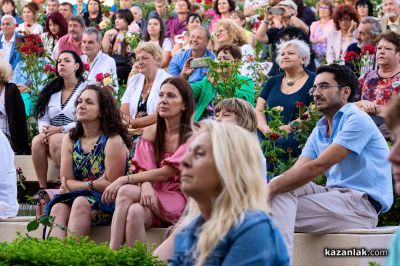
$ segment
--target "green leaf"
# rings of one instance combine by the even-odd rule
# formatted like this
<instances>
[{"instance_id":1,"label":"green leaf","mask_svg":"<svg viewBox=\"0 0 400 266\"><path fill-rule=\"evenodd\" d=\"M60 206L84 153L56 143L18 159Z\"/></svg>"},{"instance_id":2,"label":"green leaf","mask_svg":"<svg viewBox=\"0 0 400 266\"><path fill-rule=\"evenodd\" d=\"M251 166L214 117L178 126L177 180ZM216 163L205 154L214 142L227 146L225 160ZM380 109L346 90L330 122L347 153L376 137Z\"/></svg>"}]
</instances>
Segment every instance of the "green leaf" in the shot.
<instances>
[{"instance_id":1,"label":"green leaf","mask_svg":"<svg viewBox=\"0 0 400 266\"><path fill-rule=\"evenodd\" d=\"M28 223L27 227L27 231L30 232L35 230L38 229L39 225L39 221L36 219Z\"/></svg>"}]
</instances>

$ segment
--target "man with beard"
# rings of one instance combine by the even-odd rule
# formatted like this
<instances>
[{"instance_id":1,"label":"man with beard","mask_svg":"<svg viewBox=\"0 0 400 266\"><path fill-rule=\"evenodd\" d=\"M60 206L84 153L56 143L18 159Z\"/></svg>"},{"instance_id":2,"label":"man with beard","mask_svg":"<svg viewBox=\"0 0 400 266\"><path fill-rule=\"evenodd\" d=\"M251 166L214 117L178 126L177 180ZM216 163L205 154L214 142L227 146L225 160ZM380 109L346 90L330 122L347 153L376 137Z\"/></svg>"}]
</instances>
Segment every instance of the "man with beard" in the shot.
<instances>
[{"instance_id":1,"label":"man with beard","mask_svg":"<svg viewBox=\"0 0 400 266\"><path fill-rule=\"evenodd\" d=\"M85 23L83 17L79 15L72 15L68 21L68 34L60 38L55 46L53 54L53 59L57 59L60 53L65 50L70 50L75 51L78 55L82 55L82 35L85 29Z\"/></svg>"},{"instance_id":2,"label":"man with beard","mask_svg":"<svg viewBox=\"0 0 400 266\"><path fill-rule=\"evenodd\" d=\"M399 0L383 0L382 5L383 3L383 9L385 17L382 19L381 24L382 31L390 30L394 31L399 34L400 34L400 5Z\"/></svg>"},{"instance_id":3,"label":"man with beard","mask_svg":"<svg viewBox=\"0 0 400 266\"><path fill-rule=\"evenodd\" d=\"M373 17L367 17L363 18L358 26L357 32L356 36L357 42L350 44L347 49L346 53L353 51L359 55L366 45L371 45L375 48L379 34L383 33L382 32L380 23ZM368 59L364 61L368 63L362 67L356 75L362 76L371 70L375 68L375 53L368 55ZM352 69L354 73L355 69L352 62L347 62L346 60L345 65Z\"/></svg>"},{"instance_id":4,"label":"man with beard","mask_svg":"<svg viewBox=\"0 0 400 266\"><path fill-rule=\"evenodd\" d=\"M349 101L353 96L357 87L357 78L347 67L335 64L319 67L317 71L314 85L310 91L313 95L316 107L324 116L319 121L308 139L300 157L292 168L275 178L268 184L272 209L272 215L281 231L287 245L289 254L292 254L294 232L305 232L318 234L333 233L348 229L367 229L374 228L378 221L378 215L389 210L393 202L393 195L391 177L391 166L387 159L389 152L387 143L370 117ZM326 186L317 185L311 181L323 173L327 179Z\"/></svg>"}]
</instances>

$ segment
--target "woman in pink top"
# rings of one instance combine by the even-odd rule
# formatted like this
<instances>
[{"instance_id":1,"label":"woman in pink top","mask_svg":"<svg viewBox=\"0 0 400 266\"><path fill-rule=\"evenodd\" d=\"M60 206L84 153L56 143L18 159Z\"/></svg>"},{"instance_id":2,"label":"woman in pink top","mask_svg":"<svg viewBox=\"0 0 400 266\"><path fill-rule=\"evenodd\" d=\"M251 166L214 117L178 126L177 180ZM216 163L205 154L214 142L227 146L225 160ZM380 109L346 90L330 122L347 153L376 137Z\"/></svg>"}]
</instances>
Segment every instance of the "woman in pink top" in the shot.
<instances>
[{"instance_id":1,"label":"woman in pink top","mask_svg":"<svg viewBox=\"0 0 400 266\"><path fill-rule=\"evenodd\" d=\"M217 16L214 16L212 21L210 23L209 28L209 32L213 33L212 32L216 29L214 29L215 23L221 19L221 18L225 19L229 19L231 11L235 10L236 9L236 5L234 0L217 0L214 2L214 6L213 8Z\"/></svg>"},{"instance_id":2,"label":"woman in pink top","mask_svg":"<svg viewBox=\"0 0 400 266\"><path fill-rule=\"evenodd\" d=\"M317 5L317 15L319 16L320 20L313 22L310 27L310 40L312 44L312 48L316 55L317 59L320 63L324 63L326 60L325 56L327 49L327 37L330 31L334 29L334 23L332 19L333 9L333 5L331 1L327 0L320 0Z\"/></svg>"},{"instance_id":3,"label":"woman in pink top","mask_svg":"<svg viewBox=\"0 0 400 266\"><path fill-rule=\"evenodd\" d=\"M191 117L194 111L194 101L192 91L188 82L178 77L173 77L165 80L161 86L159 102L157 108L157 123L144 129L143 135L137 146L135 155L132 161L132 169L134 174L120 177L107 188L103 195L103 202L115 202L116 206L111 227L110 247L115 250L125 243L130 247L137 240L145 242L145 229L153 226L162 227L175 223L180 217L186 205L186 198L180 188L180 171L179 166L181 159L187 148L186 142L191 131Z\"/></svg>"}]
</instances>

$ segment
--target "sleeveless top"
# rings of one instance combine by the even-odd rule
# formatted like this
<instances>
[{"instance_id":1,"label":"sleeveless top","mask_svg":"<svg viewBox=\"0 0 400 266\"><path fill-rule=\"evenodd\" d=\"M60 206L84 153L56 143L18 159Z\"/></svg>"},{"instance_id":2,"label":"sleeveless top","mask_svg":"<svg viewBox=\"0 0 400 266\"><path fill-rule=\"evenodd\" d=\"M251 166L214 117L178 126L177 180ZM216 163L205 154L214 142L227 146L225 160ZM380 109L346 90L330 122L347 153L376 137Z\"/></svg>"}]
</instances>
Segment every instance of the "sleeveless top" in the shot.
<instances>
[{"instance_id":1,"label":"sleeveless top","mask_svg":"<svg viewBox=\"0 0 400 266\"><path fill-rule=\"evenodd\" d=\"M75 179L81 181L86 181L95 180L102 176L105 170L105 148L107 141L108 137L104 135L101 135L97 142L89 153L84 153L81 144L80 140L75 141L73 145L72 158L73 156L73 171Z\"/></svg>"}]
</instances>

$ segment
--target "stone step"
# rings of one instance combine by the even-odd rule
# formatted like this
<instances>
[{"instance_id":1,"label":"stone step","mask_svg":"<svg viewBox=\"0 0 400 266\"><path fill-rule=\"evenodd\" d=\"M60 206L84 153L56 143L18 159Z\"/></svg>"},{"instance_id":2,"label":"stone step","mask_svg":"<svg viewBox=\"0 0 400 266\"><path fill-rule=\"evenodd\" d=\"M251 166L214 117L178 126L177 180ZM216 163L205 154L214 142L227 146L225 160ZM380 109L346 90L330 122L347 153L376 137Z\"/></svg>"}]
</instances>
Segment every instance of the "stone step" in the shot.
<instances>
[{"instance_id":1,"label":"stone step","mask_svg":"<svg viewBox=\"0 0 400 266\"><path fill-rule=\"evenodd\" d=\"M324 248L339 249L364 248L369 250L374 249L388 249L392 234L400 227L394 226L392 227L380 227L369 230L364 229L343 231L336 234L315 235L306 233L296 233L295 238L293 266L368 266L368 262L376 262L384 265L385 257L330 257L324 256ZM26 234L26 226L34 217L19 217L8 219L5 221L0 221L0 242L7 241L11 241L16 238L18 232ZM166 230L165 228L153 228L146 231L146 243L157 246L163 241ZM90 237L98 243L109 241L110 231L110 226L91 227L92 229ZM29 233L29 235L41 238L42 234L42 226L39 230Z\"/></svg>"},{"instance_id":2,"label":"stone step","mask_svg":"<svg viewBox=\"0 0 400 266\"><path fill-rule=\"evenodd\" d=\"M16 155L14 159L14 164L17 168L21 166L24 176L28 179L25 181L37 181L36 173L33 164L31 155ZM50 159L48 159L48 172L47 174L49 183L50 182L54 182L59 183L60 177L59 179L60 171L59 166L58 166Z\"/></svg>"}]
</instances>

